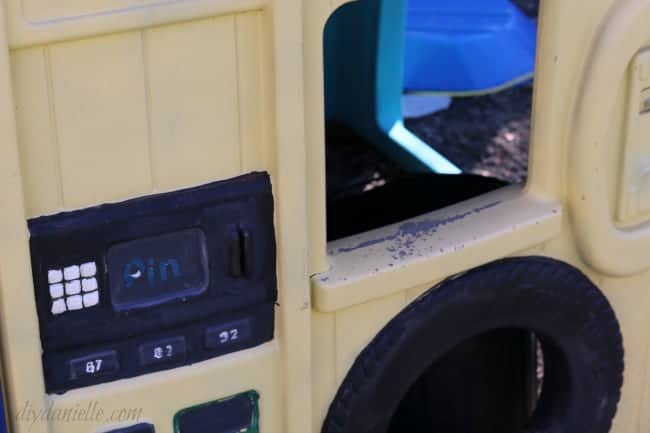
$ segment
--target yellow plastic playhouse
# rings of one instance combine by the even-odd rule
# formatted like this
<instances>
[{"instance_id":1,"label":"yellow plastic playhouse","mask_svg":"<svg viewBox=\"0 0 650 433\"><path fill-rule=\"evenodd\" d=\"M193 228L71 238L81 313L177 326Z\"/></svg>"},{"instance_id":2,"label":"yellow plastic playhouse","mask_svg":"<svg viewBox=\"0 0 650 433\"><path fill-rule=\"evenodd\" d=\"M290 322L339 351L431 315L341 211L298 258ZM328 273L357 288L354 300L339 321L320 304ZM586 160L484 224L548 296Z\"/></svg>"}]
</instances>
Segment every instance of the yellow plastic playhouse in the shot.
<instances>
[{"instance_id":1,"label":"yellow plastic playhouse","mask_svg":"<svg viewBox=\"0 0 650 433\"><path fill-rule=\"evenodd\" d=\"M325 169L325 26L332 14L353 6L330 0L4 0L0 9L0 233L0 358L5 417L11 433L233 433L384 432L505 433L504 419L530 433L650 433L650 148L647 143L650 132L650 0L542 0L540 9L528 181L523 185L509 185L380 227L327 241ZM487 336L492 357L512 352L512 365L497 365L486 390L458 389L458 396L435 391L470 382L455 369L458 344ZM414 173L431 168L412 158L419 146L394 113L376 112L371 130L358 130L383 150L401 140L396 156ZM543 384L512 381L512 375L539 370L543 351ZM389 82L370 73L356 78L371 99L383 93L367 91L368 83ZM520 398L521 408L498 403L510 391ZM340 66L340 78L360 73L350 65ZM363 108L380 104L360 96L354 103ZM396 41L379 38L376 49ZM399 2L383 0L382 8ZM399 19L385 13L380 20Z\"/></svg>"}]
</instances>

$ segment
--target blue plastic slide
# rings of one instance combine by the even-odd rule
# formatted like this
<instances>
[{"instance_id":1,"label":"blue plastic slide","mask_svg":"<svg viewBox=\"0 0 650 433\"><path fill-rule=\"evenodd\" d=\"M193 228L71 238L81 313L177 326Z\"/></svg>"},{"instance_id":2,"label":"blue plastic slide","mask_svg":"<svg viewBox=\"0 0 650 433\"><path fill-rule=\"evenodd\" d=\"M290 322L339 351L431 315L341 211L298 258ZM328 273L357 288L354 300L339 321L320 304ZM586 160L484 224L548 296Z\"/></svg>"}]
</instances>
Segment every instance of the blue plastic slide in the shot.
<instances>
[{"instance_id":1,"label":"blue plastic slide","mask_svg":"<svg viewBox=\"0 0 650 433\"><path fill-rule=\"evenodd\" d=\"M533 74L535 54L537 25L536 20L528 17L509 0L408 0L404 54L404 92L435 92L453 95L489 93L512 85L530 80Z\"/></svg>"}]
</instances>

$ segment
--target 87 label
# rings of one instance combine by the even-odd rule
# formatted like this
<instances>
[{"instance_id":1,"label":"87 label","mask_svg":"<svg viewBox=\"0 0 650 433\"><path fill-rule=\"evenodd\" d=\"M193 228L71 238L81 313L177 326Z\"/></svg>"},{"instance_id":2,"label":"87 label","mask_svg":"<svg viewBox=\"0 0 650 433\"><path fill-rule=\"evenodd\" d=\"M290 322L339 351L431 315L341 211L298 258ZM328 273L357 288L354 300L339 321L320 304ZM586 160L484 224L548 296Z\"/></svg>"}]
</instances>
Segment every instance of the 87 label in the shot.
<instances>
[{"instance_id":1,"label":"87 label","mask_svg":"<svg viewBox=\"0 0 650 433\"><path fill-rule=\"evenodd\" d=\"M74 359L70 361L70 379L76 379L85 377L89 377L118 372L119 368L119 363L117 357L117 353L114 351L108 351L106 352L96 353L85 357Z\"/></svg>"},{"instance_id":2,"label":"87 label","mask_svg":"<svg viewBox=\"0 0 650 433\"><path fill-rule=\"evenodd\" d=\"M85 372L92 375L92 374L99 373L101 370L102 365L103 361L102 359L96 359L87 362Z\"/></svg>"}]
</instances>

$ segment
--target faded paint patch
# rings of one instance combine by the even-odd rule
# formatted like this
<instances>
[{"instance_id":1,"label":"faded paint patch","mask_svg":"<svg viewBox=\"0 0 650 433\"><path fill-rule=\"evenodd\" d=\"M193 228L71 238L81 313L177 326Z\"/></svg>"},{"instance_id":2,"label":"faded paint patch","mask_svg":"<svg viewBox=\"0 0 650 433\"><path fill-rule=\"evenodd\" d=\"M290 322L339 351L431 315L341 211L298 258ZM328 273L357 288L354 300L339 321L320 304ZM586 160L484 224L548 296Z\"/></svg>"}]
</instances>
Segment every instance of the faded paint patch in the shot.
<instances>
[{"instance_id":1,"label":"faded paint patch","mask_svg":"<svg viewBox=\"0 0 650 433\"><path fill-rule=\"evenodd\" d=\"M438 228L464 219L471 215L479 213L487 209L499 205L502 201L497 201L465 212L463 213L440 219L426 219L418 221L412 221L406 222L400 225L395 233L380 238L367 240L351 247L342 247L337 249L335 254L342 254L352 252L364 248L388 242L394 243L385 249L392 253L396 253L392 257L397 260L413 254L415 252L413 247L416 240L421 238L430 236L437 232Z\"/></svg>"}]
</instances>

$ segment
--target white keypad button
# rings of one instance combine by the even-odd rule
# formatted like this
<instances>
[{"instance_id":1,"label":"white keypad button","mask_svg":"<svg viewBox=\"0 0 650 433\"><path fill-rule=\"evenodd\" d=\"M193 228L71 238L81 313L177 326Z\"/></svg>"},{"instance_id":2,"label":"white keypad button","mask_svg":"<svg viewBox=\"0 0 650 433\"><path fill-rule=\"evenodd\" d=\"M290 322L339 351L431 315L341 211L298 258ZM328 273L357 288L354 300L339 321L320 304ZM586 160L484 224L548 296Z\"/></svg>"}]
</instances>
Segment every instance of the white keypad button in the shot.
<instances>
[{"instance_id":1,"label":"white keypad button","mask_svg":"<svg viewBox=\"0 0 650 433\"><path fill-rule=\"evenodd\" d=\"M79 266L75 265L73 266L65 267L63 272L65 280L69 281L72 280L79 279L80 277L80 270Z\"/></svg>"},{"instance_id":2,"label":"white keypad button","mask_svg":"<svg viewBox=\"0 0 650 433\"><path fill-rule=\"evenodd\" d=\"M79 280L73 280L75 281L70 281L65 283L65 291L67 295L75 295L80 293L81 291L81 284Z\"/></svg>"},{"instance_id":3,"label":"white keypad button","mask_svg":"<svg viewBox=\"0 0 650 433\"><path fill-rule=\"evenodd\" d=\"M80 265L80 272L81 276L87 278L92 277L96 275L97 271L96 263L94 262L88 262Z\"/></svg>"},{"instance_id":4,"label":"white keypad button","mask_svg":"<svg viewBox=\"0 0 650 433\"><path fill-rule=\"evenodd\" d=\"M97 278L97 265L95 261L91 261L76 265L71 265L63 267L63 269L48 269L49 294L52 299L51 309L52 315L59 315L71 311L80 310L98 305L99 301L99 286Z\"/></svg>"},{"instance_id":5,"label":"white keypad button","mask_svg":"<svg viewBox=\"0 0 650 433\"><path fill-rule=\"evenodd\" d=\"M99 289L98 288L98 284L96 278L88 278L81 280L82 288L83 292L88 292Z\"/></svg>"},{"instance_id":6,"label":"white keypad button","mask_svg":"<svg viewBox=\"0 0 650 433\"><path fill-rule=\"evenodd\" d=\"M63 284L59 283L55 284L51 284L49 287L50 296L53 298L59 298L63 296L64 294L64 288Z\"/></svg>"},{"instance_id":7,"label":"white keypad button","mask_svg":"<svg viewBox=\"0 0 650 433\"><path fill-rule=\"evenodd\" d=\"M50 269L52 270L48 270L48 283L52 284L61 282L63 279L63 274L61 270L59 269Z\"/></svg>"},{"instance_id":8,"label":"white keypad button","mask_svg":"<svg viewBox=\"0 0 650 433\"><path fill-rule=\"evenodd\" d=\"M60 299L53 301L51 309L52 314L54 315L58 315L64 313L66 310L66 303L63 299Z\"/></svg>"},{"instance_id":9,"label":"white keypad button","mask_svg":"<svg viewBox=\"0 0 650 433\"><path fill-rule=\"evenodd\" d=\"M82 297L81 295L74 295L76 296L71 296L66 299L67 308L70 310L78 310L83 308Z\"/></svg>"},{"instance_id":10,"label":"white keypad button","mask_svg":"<svg viewBox=\"0 0 650 433\"><path fill-rule=\"evenodd\" d=\"M84 307L91 307L97 305L99 301L99 294L98 290L93 292L89 293L83 295L83 301Z\"/></svg>"}]
</instances>

